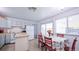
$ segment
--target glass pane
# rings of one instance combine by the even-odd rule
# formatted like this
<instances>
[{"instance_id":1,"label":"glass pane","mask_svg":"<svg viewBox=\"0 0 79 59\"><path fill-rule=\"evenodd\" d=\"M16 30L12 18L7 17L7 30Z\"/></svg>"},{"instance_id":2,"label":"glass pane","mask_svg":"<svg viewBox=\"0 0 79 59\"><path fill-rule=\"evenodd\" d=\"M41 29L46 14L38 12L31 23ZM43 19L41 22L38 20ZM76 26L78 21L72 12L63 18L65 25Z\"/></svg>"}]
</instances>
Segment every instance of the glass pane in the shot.
<instances>
[{"instance_id":1,"label":"glass pane","mask_svg":"<svg viewBox=\"0 0 79 59\"><path fill-rule=\"evenodd\" d=\"M75 15L68 18L68 33L71 34L78 34L79 36L79 15Z\"/></svg>"},{"instance_id":2,"label":"glass pane","mask_svg":"<svg viewBox=\"0 0 79 59\"><path fill-rule=\"evenodd\" d=\"M68 18L68 24L69 26L67 27L75 29L79 29L79 15L74 15L76 16L72 16Z\"/></svg>"},{"instance_id":3,"label":"glass pane","mask_svg":"<svg viewBox=\"0 0 79 59\"><path fill-rule=\"evenodd\" d=\"M42 23L41 28L42 35L45 35L45 24L43 24Z\"/></svg>"},{"instance_id":4,"label":"glass pane","mask_svg":"<svg viewBox=\"0 0 79 59\"><path fill-rule=\"evenodd\" d=\"M65 18L57 20L56 21L56 33L66 33L67 23L67 19Z\"/></svg>"}]
</instances>

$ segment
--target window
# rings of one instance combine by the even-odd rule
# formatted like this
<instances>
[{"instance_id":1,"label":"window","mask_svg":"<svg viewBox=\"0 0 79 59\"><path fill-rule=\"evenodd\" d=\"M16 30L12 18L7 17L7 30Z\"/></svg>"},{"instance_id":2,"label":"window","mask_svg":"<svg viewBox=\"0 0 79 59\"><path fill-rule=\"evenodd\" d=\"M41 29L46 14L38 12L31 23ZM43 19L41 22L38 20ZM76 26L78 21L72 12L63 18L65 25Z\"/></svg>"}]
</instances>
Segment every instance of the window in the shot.
<instances>
[{"instance_id":1,"label":"window","mask_svg":"<svg viewBox=\"0 0 79 59\"><path fill-rule=\"evenodd\" d=\"M71 35L75 34L73 35L79 35L79 15L76 15L68 17L68 20L67 18L63 18L58 20L56 20L56 33L69 34L73 34Z\"/></svg>"},{"instance_id":2,"label":"window","mask_svg":"<svg viewBox=\"0 0 79 59\"><path fill-rule=\"evenodd\" d=\"M53 30L53 24L51 23L45 23L47 24L42 24L41 27L41 31L43 35L47 35L48 34L47 31L50 30L52 31L50 32L53 32L52 28Z\"/></svg>"},{"instance_id":3,"label":"window","mask_svg":"<svg viewBox=\"0 0 79 59\"><path fill-rule=\"evenodd\" d=\"M50 30L52 31L50 32L53 32L52 28L53 30L52 26L53 24L52 23L48 23L47 25L46 23L46 34L48 34L47 31Z\"/></svg>"},{"instance_id":4,"label":"window","mask_svg":"<svg viewBox=\"0 0 79 59\"><path fill-rule=\"evenodd\" d=\"M79 15L75 15L68 18L68 27L74 29L79 29Z\"/></svg>"},{"instance_id":5,"label":"window","mask_svg":"<svg viewBox=\"0 0 79 59\"><path fill-rule=\"evenodd\" d=\"M67 29L67 18L61 18L63 19L56 20L56 33L61 33L65 34Z\"/></svg>"},{"instance_id":6,"label":"window","mask_svg":"<svg viewBox=\"0 0 79 59\"><path fill-rule=\"evenodd\" d=\"M77 15L75 15L68 18L68 33L71 34L79 34L79 14Z\"/></svg>"},{"instance_id":7,"label":"window","mask_svg":"<svg viewBox=\"0 0 79 59\"><path fill-rule=\"evenodd\" d=\"M45 35L45 30L46 32L45 28L45 24L43 24L42 23L41 28L42 35Z\"/></svg>"}]
</instances>

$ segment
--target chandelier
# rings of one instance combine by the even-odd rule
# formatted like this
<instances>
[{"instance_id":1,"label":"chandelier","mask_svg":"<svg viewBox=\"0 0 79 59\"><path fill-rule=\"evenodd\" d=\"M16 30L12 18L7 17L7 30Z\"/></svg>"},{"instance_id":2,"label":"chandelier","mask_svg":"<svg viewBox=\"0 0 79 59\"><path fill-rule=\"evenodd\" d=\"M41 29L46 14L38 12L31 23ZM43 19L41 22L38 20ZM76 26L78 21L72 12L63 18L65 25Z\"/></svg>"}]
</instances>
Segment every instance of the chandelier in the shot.
<instances>
[{"instance_id":1,"label":"chandelier","mask_svg":"<svg viewBox=\"0 0 79 59\"><path fill-rule=\"evenodd\" d=\"M29 10L36 11L38 9L35 7L28 7Z\"/></svg>"}]
</instances>

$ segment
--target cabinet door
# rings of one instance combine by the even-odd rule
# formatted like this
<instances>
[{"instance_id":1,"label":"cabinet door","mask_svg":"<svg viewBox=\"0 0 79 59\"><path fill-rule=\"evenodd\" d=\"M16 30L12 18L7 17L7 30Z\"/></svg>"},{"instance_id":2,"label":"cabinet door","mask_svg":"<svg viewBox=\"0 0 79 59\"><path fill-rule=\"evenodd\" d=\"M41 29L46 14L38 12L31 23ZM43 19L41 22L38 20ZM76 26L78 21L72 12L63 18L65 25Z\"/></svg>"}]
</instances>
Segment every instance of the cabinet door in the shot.
<instances>
[{"instance_id":1,"label":"cabinet door","mask_svg":"<svg viewBox=\"0 0 79 59\"><path fill-rule=\"evenodd\" d=\"M0 48L4 45L5 41L5 39L4 35L0 35Z\"/></svg>"},{"instance_id":2,"label":"cabinet door","mask_svg":"<svg viewBox=\"0 0 79 59\"><path fill-rule=\"evenodd\" d=\"M0 27L5 27L3 28L7 27L7 20L5 19L1 19L0 22Z\"/></svg>"},{"instance_id":3,"label":"cabinet door","mask_svg":"<svg viewBox=\"0 0 79 59\"><path fill-rule=\"evenodd\" d=\"M6 42L4 43L10 43L11 41L11 34L6 34L6 41L5 39Z\"/></svg>"}]
</instances>

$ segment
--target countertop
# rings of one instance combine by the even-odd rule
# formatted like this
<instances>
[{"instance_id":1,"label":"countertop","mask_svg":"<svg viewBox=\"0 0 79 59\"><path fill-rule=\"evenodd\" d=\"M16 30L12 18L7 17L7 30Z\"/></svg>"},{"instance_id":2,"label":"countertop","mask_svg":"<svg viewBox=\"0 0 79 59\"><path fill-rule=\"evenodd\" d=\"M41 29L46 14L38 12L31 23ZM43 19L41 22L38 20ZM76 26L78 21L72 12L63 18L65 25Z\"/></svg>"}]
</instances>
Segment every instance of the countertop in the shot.
<instances>
[{"instance_id":1,"label":"countertop","mask_svg":"<svg viewBox=\"0 0 79 59\"><path fill-rule=\"evenodd\" d=\"M26 37L30 36L26 33L20 32L22 33L16 33L15 38Z\"/></svg>"}]
</instances>

